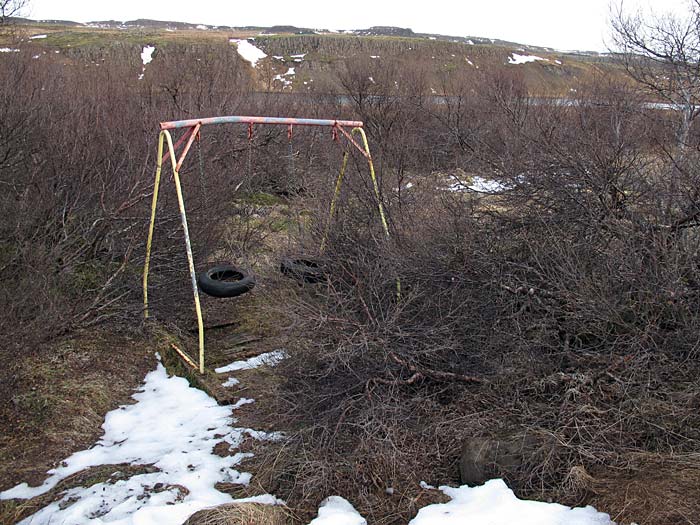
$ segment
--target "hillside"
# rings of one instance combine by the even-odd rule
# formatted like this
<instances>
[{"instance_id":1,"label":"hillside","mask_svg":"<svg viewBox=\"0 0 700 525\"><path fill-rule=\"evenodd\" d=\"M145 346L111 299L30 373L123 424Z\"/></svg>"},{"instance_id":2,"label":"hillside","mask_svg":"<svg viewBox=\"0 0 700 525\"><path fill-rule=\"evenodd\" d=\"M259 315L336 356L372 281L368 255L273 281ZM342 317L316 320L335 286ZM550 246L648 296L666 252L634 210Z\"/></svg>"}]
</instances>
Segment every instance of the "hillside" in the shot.
<instances>
[{"instance_id":1,"label":"hillside","mask_svg":"<svg viewBox=\"0 0 700 525\"><path fill-rule=\"evenodd\" d=\"M445 77L472 77L486 71L505 71L522 79L532 96L568 97L583 82L595 76L610 74L621 79L621 72L608 55L591 52L566 52L491 39L415 33L409 28L377 27L339 32L290 26L258 27L227 27L154 20L100 21L84 24L62 21L38 21L19 19L16 33L0 35L0 46L33 52L63 51L72 56L88 53L92 58L107 54L118 45L139 46L207 45L231 48L236 40L247 39L268 56L256 63L254 77L262 91L308 92L336 92L339 72L344 71L347 61L378 61L384 69L389 61L402 70L419 70L423 80L422 95L451 95L445 84Z\"/></svg>"}]
</instances>

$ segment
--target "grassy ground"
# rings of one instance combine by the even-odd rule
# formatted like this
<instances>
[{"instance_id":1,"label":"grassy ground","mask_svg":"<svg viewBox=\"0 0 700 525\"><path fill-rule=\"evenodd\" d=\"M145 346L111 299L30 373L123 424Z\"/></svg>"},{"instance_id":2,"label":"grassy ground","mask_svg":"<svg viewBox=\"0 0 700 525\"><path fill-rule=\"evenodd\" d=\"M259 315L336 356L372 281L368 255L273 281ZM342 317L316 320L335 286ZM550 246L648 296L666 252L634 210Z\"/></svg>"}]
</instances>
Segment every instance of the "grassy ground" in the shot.
<instances>
[{"instance_id":1,"label":"grassy ground","mask_svg":"<svg viewBox=\"0 0 700 525\"><path fill-rule=\"evenodd\" d=\"M37 485L43 482L47 471L73 452L87 448L100 437L105 413L129 401L130 397L148 371L155 368L155 339L138 333L127 333L95 328L52 343L46 348L13 362L16 385L10 399L0 405L0 490L5 490L21 482ZM39 500L28 502L0 501L0 523L14 523L16 518L36 510L41 504ZM70 486L71 481L67 480L61 487ZM71 482L85 482L76 478Z\"/></svg>"}]
</instances>

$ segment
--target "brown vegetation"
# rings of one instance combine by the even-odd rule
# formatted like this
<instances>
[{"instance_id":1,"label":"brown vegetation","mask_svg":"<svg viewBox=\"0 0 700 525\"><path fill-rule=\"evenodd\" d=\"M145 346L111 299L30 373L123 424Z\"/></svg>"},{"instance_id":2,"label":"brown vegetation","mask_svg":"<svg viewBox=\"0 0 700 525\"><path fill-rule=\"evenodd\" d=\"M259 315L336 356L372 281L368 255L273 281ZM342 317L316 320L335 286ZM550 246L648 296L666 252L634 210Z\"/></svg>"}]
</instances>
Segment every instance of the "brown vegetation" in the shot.
<instances>
[{"instance_id":1,"label":"brown vegetation","mask_svg":"<svg viewBox=\"0 0 700 525\"><path fill-rule=\"evenodd\" d=\"M424 64L399 57L379 63L368 58L348 58L326 87L343 96L284 97L255 93L256 82L231 46L162 45L140 81L139 45L124 44L107 49L86 48L33 60L31 50L1 55L0 59L0 186L0 287L2 358L23 370L56 357L47 342L73 337L80 328L102 326L132 334L141 321L140 275L150 206L158 121L199 116L249 114L363 119L369 136L392 237L383 234L364 159L354 152L325 254L319 260L328 273L327 283L297 287L256 307L267 320L274 319L287 342L289 358L278 367L275 405L279 421L288 421L288 440L262 458L261 484L297 509L314 509L322 497L336 493L348 496L373 523L405 523L416 509L436 497L417 482L458 483L459 452L466 438L503 436L527 430L555 444L524 467L501 473L521 495L576 505L593 502L622 522L675 523L697 514L700 429L698 347L700 282L698 252L700 207L697 130L689 129L682 155L677 152L673 113L648 108L631 88L603 76L578 85L577 103L534 100L522 75L507 66L476 72L447 68L437 75ZM342 150L321 131L296 131L290 147L285 129L257 128L250 143L243 128L205 128L182 172L197 265L222 258L243 261L271 280L276 259L261 255L262 245L274 252L316 255ZM151 283L154 318L183 331L192 326L191 299L173 190L166 173L155 240ZM44 405L32 405L32 383L4 366L0 368L1 426L8 429L11 399L25 400L38 418ZM687 496L685 507L662 494L643 495L633 477L648 476L650 463ZM450 185L475 182L477 176L503 185L498 194L447 191ZM293 209L271 211L271 203L294 203ZM440 97L425 96L437 77ZM635 501L653 497L653 504L637 508Z\"/></svg>"},{"instance_id":2,"label":"brown vegetation","mask_svg":"<svg viewBox=\"0 0 700 525\"><path fill-rule=\"evenodd\" d=\"M520 495L578 505L597 501L620 522L675 523L699 511L660 499L653 502L654 512L629 505L618 472L642 475L644 462L661 457L668 476L681 484L690 501L697 501L698 401L697 333L698 253L695 155L674 155L673 115L644 108L635 92L602 79L581 88L577 105L532 104L521 81L505 72L494 72L463 88L469 93L443 104L424 103L418 98L360 97L362 74L346 77L348 93L373 136L377 163L382 167L384 200L390 219L392 240L384 239L372 200L371 188L359 169L348 188L323 261L329 275L328 284L291 304L272 305L291 327L291 357L278 367L281 411L297 430L286 444L283 459L276 455L272 490L291 501L312 501L331 493L354 494L360 510L377 523L406 523L414 509L409 503L420 495L419 480L459 483L456 465L463 440L475 437L502 437L524 430L544 436L555 444L518 469L500 471ZM451 175L466 184L476 176L500 182L503 189L496 195L445 192L445 178ZM388 486L402 497L386 495ZM674 476L681 464L685 475Z\"/></svg>"}]
</instances>

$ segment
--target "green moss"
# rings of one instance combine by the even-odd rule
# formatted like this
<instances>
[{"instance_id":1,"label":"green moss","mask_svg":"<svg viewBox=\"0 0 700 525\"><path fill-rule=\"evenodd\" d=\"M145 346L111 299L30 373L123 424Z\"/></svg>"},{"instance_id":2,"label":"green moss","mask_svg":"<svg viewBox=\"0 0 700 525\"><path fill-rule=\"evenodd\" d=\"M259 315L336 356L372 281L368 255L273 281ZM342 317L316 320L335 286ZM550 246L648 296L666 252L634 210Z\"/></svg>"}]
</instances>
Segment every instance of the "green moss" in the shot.
<instances>
[{"instance_id":1,"label":"green moss","mask_svg":"<svg viewBox=\"0 0 700 525\"><path fill-rule=\"evenodd\" d=\"M272 220L269 224L269 228L272 232L277 233L284 231L288 231L292 227L295 225L295 221L287 218L279 218L281 219Z\"/></svg>"},{"instance_id":2,"label":"green moss","mask_svg":"<svg viewBox=\"0 0 700 525\"><path fill-rule=\"evenodd\" d=\"M31 416L32 423L36 425L40 425L46 422L51 417L53 404L50 398L37 391L30 391L30 392L19 394L12 397L11 401L23 412Z\"/></svg>"}]
</instances>

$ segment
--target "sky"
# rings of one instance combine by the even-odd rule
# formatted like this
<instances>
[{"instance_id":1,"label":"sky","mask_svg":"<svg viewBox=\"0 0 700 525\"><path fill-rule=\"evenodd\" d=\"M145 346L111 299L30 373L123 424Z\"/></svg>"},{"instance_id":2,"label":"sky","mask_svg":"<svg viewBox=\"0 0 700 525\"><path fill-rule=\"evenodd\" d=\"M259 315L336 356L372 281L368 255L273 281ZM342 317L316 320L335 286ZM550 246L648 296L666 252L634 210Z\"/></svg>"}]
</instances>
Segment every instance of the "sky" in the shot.
<instances>
[{"instance_id":1,"label":"sky","mask_svg":"<svg viewBox=\"0 0 700 525\"><path fill-rule=\"evenodd\" d=\"M348 2L336 0L242 0L126 0L106 1L84 0L29 0L30 5L26 15L33 19L58 19L85 22L103 20L131 20L143 18L213 25L242 26L291 25L323 29L364 29L371 26L384 25L411 28L414 32L461 36L473 36L506 40L526 44L565 50L605 51L610 32L609 25L611 0L431 0L427 1L396 0L355 0ZM672 10L685 12L688 0L624 0L625 9L643 8L659 14ZM616 6L621 0L612 0Z\"/></svg>"}]
</instances>

